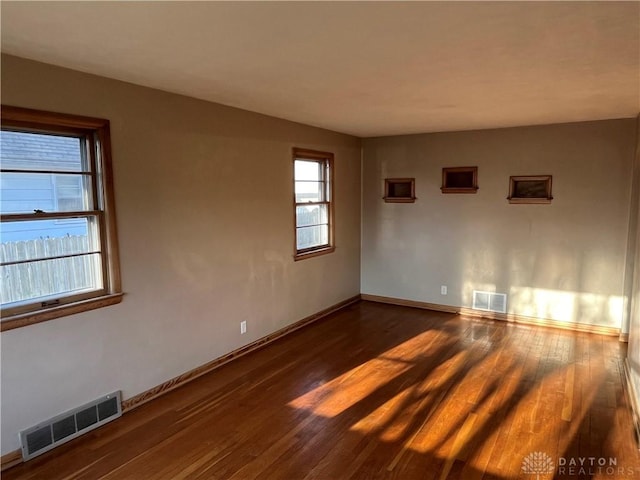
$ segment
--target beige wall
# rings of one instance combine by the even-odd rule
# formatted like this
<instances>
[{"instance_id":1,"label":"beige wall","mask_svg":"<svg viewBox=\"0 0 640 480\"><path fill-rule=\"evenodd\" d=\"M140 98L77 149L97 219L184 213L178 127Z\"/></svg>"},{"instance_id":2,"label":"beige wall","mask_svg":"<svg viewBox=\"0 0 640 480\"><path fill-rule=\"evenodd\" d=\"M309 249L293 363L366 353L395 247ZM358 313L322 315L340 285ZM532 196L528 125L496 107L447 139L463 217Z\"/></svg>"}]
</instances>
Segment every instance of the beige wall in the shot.
<instances>
[{"instance_id":1,"label":"beige wall","mask_svg":"<svg viewBox=\"0 0 640 480\"><path fill-rule=\"evenodd\" d=\"M640 114L637 119L637 139L634 169L634 192L633 190L634 201L632 205L634 208L631 213L633 218L629 225L635 228L634 232L635 236L635 261L633 264L633 277L631 310L629 330L628 360L628 365L630 372L631 380L634 384L636 394L640 396L640 217L640 146ZM636 405L640 405L640 398L636 398Z\"/></svg>"},{"instance_id":2,"label":"beige wall","mask_svg":"<svg viewBox=\"0 0 640 480\"><path fill-rule=\"evenodd\" d=\"M123 285L126 296L120 305L1 333L2 454L18 448L17 431L118 388L126 399L276 330L359 293L360 257L360 139L159 91L3 55L2 60L2 100L4 104L107 118L111 123L116 202ZM292 163L291 149L295 146L335 152L336 253L294 263L293 259ZM248 334L240 336L239 323L248 320Z\"/></svg>"},{"instance_id":3,"label":"beige wall","mask_svg":"<svg viewBox=\"0 0 640 480\"><path fill-rule=\"evenodd\" d=\"M627 249L627 255L624 274L624 285L626 302L622 325L622 331L623 335L628 335L630 326L633 306L632 301L634 294L634 277L636 274L636 270L640 265L640 258L636 253L636 249L639 247L638 242L640 238L638 228L640 228L639 220L640 206L640 142L640 114L636 120L636 124L639 131L636 137L636 144L635 161L633 167L631 178L631 193L629 223Z\"/></svg>"},{"instance_id":4,"label":"beige wall","mask_svg":"<svg viewBox=\"0 0 640 480\"><path fill-rule=\"evenodd\" d=\"M471 307L473 289L508 293L508 311L515 314L551 319L561 322L576 322L620 328L624 310L624 273L628 230L632 163L635 143L635 119L617 120L494 130L403 136L364 140L363 169L362 293L456 306ZM512 205L507 202L509 175L553 174L553 199L552 205ZM440 193L442 167L476 165L479 169L479 192L474 195L444 195ZM413 204L387 204L382 201L385 177L415 177L417 202ZM440 285L448 286L447 296L440 295Z\"/></svg>"}]
</instances>

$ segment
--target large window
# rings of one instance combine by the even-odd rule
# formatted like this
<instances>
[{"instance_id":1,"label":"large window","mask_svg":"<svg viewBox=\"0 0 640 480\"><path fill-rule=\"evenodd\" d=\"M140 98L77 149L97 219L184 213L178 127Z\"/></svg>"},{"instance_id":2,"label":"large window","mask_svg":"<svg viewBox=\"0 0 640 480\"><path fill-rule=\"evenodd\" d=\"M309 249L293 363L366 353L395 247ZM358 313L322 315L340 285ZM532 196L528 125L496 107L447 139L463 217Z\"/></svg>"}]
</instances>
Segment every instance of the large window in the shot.
<instances>
[{"instance_id":1,"label":"large window","mask_svg":"<svg viewBox=\"0 0 640 480\"><path fill-rule=\"evenodd\" d=\"M112 188L108 121L104 120L2 106L1 115L2 129L0 133L0 211L1 215L0 246L0 295L2 314L1 329L5 330L120 302L121 296Z\"/></svg>"},{"instance_id":2,"label":"large window","mask_svg":"<svg viewBox=\"0 0 640 480\"><path fill-rule=\"evenodd\" d=\"M294 149L293 154L294 161L295 223L295 259L301 259L334 251L333 226L333 205L332 190L333 154L308 150Z\"/></svg>"}]
</instances>

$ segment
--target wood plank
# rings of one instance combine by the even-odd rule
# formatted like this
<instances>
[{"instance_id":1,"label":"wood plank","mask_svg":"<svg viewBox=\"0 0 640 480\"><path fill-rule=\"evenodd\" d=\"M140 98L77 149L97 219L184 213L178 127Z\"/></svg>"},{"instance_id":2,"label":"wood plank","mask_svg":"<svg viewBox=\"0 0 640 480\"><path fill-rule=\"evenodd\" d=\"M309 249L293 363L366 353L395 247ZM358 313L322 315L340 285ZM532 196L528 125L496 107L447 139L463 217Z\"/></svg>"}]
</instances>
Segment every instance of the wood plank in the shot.
<instances>
[{"instance_id":1,"label":"wood plank","mask_svg":"<svg viewBox=\"0 0 640 480\"><path fill-rule=\"evenodd\" d=\"M573 407L574 388L575 374L575 365L570 365L567 369L566 374L564 395L562 412L561 417L564 421L570 422L572 417Z\"/></svg>"}]
</instances>

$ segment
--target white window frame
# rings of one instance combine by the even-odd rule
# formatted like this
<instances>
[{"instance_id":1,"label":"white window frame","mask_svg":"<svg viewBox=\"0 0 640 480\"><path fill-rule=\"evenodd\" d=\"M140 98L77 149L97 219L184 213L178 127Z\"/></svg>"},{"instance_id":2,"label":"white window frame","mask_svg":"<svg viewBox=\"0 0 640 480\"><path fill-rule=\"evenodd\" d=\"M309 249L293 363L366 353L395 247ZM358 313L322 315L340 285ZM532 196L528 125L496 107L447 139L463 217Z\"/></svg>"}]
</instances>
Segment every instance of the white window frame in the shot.
<instances>
[{"instance_id":1,"label":"white window frame","mask_svg":"<svg viewBox=\"0 0 640 480\"><path fill-rule=\"evenodd\" d=\"M91 176L93 200L92 210L77 212L62 212L4 213L0 215L2 223L47 218L54 220L63 220L73 218L93 218L97 223L96 231L99 238L101 260L102 288L78 294L52 296L48 302L35 298L33 302L25 301L16 306L3 306L1 310L0 332L114 304L121 302L123 295L121 285L112 174L109 120L34 110L3 105L0 112L2 129L20 132L45 133L55 135L63 135L81 138Z\"/></svg>"},{"instance_id":2,"label":"white window frame","mask_svg":"<svg viewBox=\"0 0 640 480\"><path fill-rule=\"evenodd\" d=\"M293 194L294 234L294 260L299 260L327 254L331 253L335 251L335 242L334 225L335 221L334 206L334 193L333 189L334 181L334 156L332 153L298 148L293 148L293 180L294 190ZM310 204L323 204L327 205L328 224L328 242L325 244L303 249L298 249L297 234L299 228L297 214L297 207L309 205ZM318 202L297 202L296 195L296 183L295 164L296 160L310 161L319 163L324 173L322 181L324 182L323 198Z\"/></svg>"}]
</instances>

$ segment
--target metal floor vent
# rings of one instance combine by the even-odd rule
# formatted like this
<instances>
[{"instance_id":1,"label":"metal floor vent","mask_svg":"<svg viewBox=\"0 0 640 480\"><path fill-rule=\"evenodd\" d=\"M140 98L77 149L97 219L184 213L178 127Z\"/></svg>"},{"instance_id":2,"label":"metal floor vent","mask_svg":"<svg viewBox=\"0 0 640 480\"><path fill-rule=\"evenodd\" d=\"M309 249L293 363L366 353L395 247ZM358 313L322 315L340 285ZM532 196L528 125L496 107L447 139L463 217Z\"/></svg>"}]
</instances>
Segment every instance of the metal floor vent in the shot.
<instances>
[{"instance_id":1,"label":"metal floor vent","mask_svg":"<svg viewBox=\"0 0 640 480\"><path fill-rule=\"evenodd\" d=\"M23 460L29 460L83 434L115 419L122 415L121 402L121 392L117 391L59 415L37 425L22 431L19 434Z\"/></svg>"},{"instance_id":2,"label":"metal floor vent","mask_svg":"<svg viewBox=\"0 0 640 480\"><path fill-rule=\"evenodd\" d=\"M473 290L473 309L489 311L499 313L506 313L507 295L502 293L498 293L478 291Z\"/></svg>"}]
</instances>

